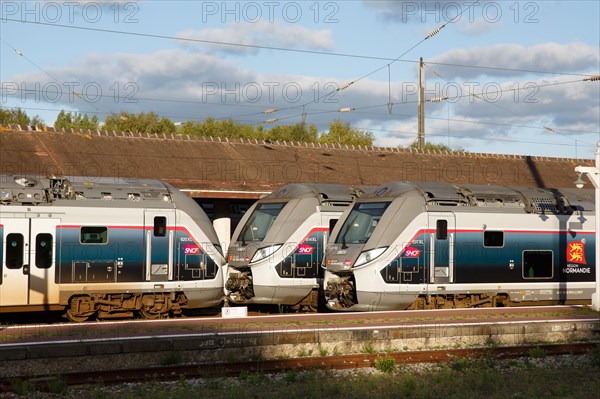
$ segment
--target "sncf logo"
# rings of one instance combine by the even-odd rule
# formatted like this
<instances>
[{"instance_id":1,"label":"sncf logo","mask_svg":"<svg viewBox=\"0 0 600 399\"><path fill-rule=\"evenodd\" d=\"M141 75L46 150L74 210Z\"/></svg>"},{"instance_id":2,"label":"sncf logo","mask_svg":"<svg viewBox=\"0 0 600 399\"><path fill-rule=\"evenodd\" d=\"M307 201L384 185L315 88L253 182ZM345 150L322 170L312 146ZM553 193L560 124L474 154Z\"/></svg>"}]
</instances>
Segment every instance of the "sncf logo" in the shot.
<instances>
[{"instance_id":1,"label":"sncf logo","mask_svg":"<svg viewBox=\"0 0 600 399\"><path fill-rule=\"evenodd\" d=\"M184 254L187 255L197 255L200 253L200 249L198 246L191 244L185 244L183 248L184 248Z\"/></svg>"},{"instance_id":2,"label":"sncf logo","mask_svg":"<svg viewBox=\"0 0 600 399\"><path fill-rule=\"evenodd\" d=\"M410 246L405 249L404 254L403 256L409 258L417 258L420 256L421 250L417 248L411 247Z\"/></svg>"},{"instance_id":3,"label":"sncf logo","mask_svg":"<svg viewBox=\"0 0 600 399\"><path fill-rule=\"evenodd\" d=\"M584 265L587 264L585 259L584 244L582 241L572 242L568 243L567 252L567 262L582 264Z\"/></svg>"},{"instance_id":4,"label":"sncf logo","mask_svg":"<svg viewBox=\"0 0 600 399\"><path fill-rule=\"evenodd\" d=\"M297 252L300 254L312 254L314 249L314 247L310 245L306 244L300 244L298 247Z\"/></svg>"}]
</instances>

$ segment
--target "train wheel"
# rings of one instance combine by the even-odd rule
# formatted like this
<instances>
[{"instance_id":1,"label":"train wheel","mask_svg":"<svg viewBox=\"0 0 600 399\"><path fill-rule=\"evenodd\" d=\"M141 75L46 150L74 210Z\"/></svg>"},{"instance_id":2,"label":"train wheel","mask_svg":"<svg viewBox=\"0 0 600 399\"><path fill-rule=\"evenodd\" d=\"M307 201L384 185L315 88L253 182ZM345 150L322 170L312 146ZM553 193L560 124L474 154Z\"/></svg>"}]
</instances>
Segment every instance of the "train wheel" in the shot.
<instances>
[{"instance_id":1,"label":"train wheel","mask_svg":"<svg viewBox=\"0 0 600 399\"><path fill-rule=\"evenodd\" d=\"M65 316L70 320L76 322L84 322L88 320L96 313L94 301L90 297L86 296L75 296L70 299L68 308L67 308Z\"/></svg>"},{"instance_id":2,"label":"train wheel","mask_svg":"<svg viewBox=\"0 0 600 399\"><path fill-rule=\"evenodd\" d=\"M151 309L141 309L140 308L139 313L142 318L151 320L161 318L168 318L170 313L166 312L154 311Z\"/></svg>"},{"instance_id":3,"label":"train wheel","mask_svg":"<svg viewBox=\"0 0 600 399\"><path fill-rule=\"evenodd\" d=\"M77 323L88 321L93 314L93 313L89 315L83 315L73 311L73 310L69 308L66 312L66 316L69 320L75 322L79 322Z\"/></svg>"}]
</instances>

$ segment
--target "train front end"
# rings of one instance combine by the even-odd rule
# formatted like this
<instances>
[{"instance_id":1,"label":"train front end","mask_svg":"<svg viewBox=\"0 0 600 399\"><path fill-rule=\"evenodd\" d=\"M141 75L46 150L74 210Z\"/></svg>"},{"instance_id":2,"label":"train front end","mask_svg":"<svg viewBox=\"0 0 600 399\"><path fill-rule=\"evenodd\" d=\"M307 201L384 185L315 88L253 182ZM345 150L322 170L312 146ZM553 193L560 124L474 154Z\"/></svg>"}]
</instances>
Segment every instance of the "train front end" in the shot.
<instances>
[{"instance_id":1,"label":"train front end","mask_svg":"<svg viewBox=\"0 0 600 399\"><path fill-rule=\"evenodd\" d=\"M225 285L227 300L232 304L253 304L290 306L298 310L316 310L318 302L319 280L324 276L321 264L330 229L355 196L350 188L339 185L292 184L283 187L258 201L250 209L242 219L233 235L227 258L228 264L228 273Z\"/></svg>"},{"instance_id":2,"label":"train front end","mask_svg":"<svg viewBox=\"0 0 600 399\"><path fill-rule=\"evenodd\" d=\"M423 210L422 196L411 183L396 183L378 187L355 201L349 210L343 214L333 232L326 248L323 264L326 269L324 280L325 305L331 310L344 311L361 311L406 309L413 303L418 295L418 283L405 292L400 288L408 285L388 284L384 272L392 265L399 266L393 263L408 251L418 251L407 255L411 257L407 265L412 261L418 263L424 254L411 247L399 245L399 241L408 241L408 238L402 238L408 224L421 223L419 215Z\"/></svg>"}]
</instances>

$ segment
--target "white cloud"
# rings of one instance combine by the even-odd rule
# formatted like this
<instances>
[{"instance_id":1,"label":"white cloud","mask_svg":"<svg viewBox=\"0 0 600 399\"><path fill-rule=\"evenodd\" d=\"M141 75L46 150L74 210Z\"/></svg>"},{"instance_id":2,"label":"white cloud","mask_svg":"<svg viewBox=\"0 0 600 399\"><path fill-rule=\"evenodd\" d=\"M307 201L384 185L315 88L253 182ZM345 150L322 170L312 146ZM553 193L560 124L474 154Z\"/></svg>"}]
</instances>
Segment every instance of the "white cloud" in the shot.
<instances>
[{"instance_id":1,"label":"white cloud","mask_svg":"<svg viewBox=\"0 0 600 399\"><path fill-rule=\"evenodd\" d=\"M286 24L279 22L260 21L256 23L230 23L224 28L211 28L199 30L188 29L177 33L176 37L183 39L189 39L212 42L241 44L246 46L224 45L184 41L179 42L189 46L202 45L222 52L235 53L257 53L259 49L251 46L258 46L328 50L334 47L331 30L312 30L297 24Z\"/></svg>"},{"instance_id":2,"label":"white cloud","mask_svg":"<svg viewBox=\"0 0 600 399\"><path fill-rule=\"evenodd\" d=\"M302 111L306 112L306 122L315 124L324 131L332 120L338 118L354 127L372 131L377 138L377 144L386 146L409 145L417 137L417 98L403 96L401 83L392 84L393 114L388 114L388 83L364 78L343 91L335 92L335 88L347 83L330 76L310 76L264 73L242 66L234 60L199 52L190 52L183 49L171 49L148 54L89 55L65 68L46 68L48 73L61 82L76 82L74 90L96 101L86 103L71 96L65 87L58 101L52 99L51 92L34 99L31 93L26 98L29 108L32 101L76 108L85 113L99 111L101 120L110 112L153 112L177 120L202 120L207 117L232 118L242 123L260 124L267 118L262 112L270 107L281 110L270 116L288 124L300 122ZM600 101L597 82L560 83L574 79L565 76L535 80L537 86L518 92L504 91L493 104L467 96L454 103L426 103L426 133L429 140L467 149L492 143L501 143L500 139L515 133L518 137L546 133L542 126L548 126L568 136L577 134L566 130L600 131ZM51 87L48 76L40 71L10 77L13 82L24 82L27 87ZM496 79L502 89L511 88L511 81ZM355 108L355 112L341 113L335 111L345 107ZM93 99L97 89L101 89L102 98ZM495 98L491 93L487 98Z\"/></svg>"},{"instance_id":3,"label":"white cloud","mask_svg":"<svg viewBox=\"0 0 600 399\"><path fill-rule=\"evenodd\" d=\"M597 68L600 62L600 54L597 47L593 47L580 42L575 42L563 44L550 42L534 45L528 47L516 44L500 44L478 48L453 50L432 59L433 63L442 63L473 66L482 66L533 71L564 72L571 72L575 73L589 71ZM440 72L446 79L462 78L466 79L478 77L482 75L495 76L514 76L515 72L501 70L444 66L439 66Z\"/></svg>"}]
</instances>

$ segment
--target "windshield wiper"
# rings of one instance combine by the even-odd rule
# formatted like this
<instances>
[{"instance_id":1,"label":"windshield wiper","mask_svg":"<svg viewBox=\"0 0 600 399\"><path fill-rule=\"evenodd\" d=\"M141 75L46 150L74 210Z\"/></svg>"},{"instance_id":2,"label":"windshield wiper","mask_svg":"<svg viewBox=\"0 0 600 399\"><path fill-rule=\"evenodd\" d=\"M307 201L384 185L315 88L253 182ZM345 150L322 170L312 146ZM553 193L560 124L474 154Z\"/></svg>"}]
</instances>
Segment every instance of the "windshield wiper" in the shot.
<instances>
[{"instance_id":1,"label":"windshield wiper","mask_svg":"<svg viewBox=\"0 0 600 399\"><path fill-rule=\"evenodd\" d=\"M357 215L355 215L355 216L351 222L347 224L344 232L342 236L342 249L347 249L348 247L346 243L346 236L350 228L356 219L357 217Z\"/></svg>"}]
</instances>

